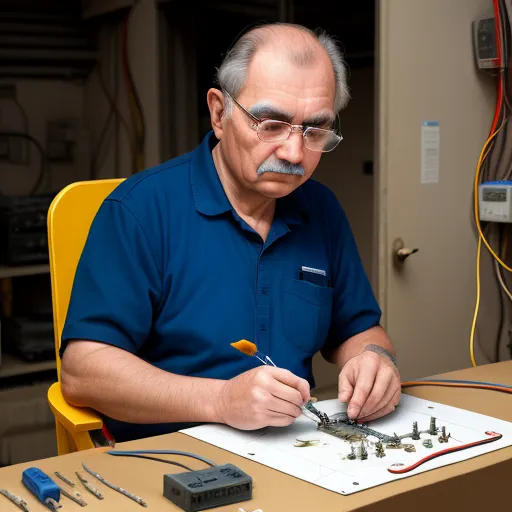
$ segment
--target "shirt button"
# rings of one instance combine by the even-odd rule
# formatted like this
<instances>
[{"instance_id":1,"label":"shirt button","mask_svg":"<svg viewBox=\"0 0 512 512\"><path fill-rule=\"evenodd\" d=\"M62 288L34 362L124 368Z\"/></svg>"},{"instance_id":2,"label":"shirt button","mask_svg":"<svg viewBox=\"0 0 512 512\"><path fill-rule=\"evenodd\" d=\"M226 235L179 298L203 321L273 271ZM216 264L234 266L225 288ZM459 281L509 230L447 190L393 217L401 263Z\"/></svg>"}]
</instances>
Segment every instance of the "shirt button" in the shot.
<instances>
[{"instance_id":1,"label":"shirt button","mask_svg":"<svg viewBox=\"0 0 512 512\"><path fill-rule=\"evenodd\" d=\"M261 292L263 295L267 295L268 293L268 287L263 287L261 288Z\"/></svg>"},{"instance_id":2,"label":"shirt button","mask_svg":"<svg viewBox=\"0 0 512 512\"><path fill-rule=\"evenodd\" d=\"M266 325L264 324L260 324L260 331L266 331Z\"/></svg>"}]
</instances>

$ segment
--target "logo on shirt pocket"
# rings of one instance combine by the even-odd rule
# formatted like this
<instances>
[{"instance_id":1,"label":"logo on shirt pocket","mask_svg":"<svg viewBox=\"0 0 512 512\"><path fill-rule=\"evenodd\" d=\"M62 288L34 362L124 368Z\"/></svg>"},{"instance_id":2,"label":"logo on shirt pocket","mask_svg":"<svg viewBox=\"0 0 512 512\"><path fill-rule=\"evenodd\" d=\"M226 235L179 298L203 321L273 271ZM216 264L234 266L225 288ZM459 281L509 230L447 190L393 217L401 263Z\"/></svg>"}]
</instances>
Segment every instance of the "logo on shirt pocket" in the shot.
<instances>
[{"instance_id":1,"label":"logo on shirt pocket","mask_svg":"<svg viewBox=\"0 0 512 512\"><path fill-rule=\"evenodd\" d=\"M320 286L307 281L284 278L283 305L283 327L286 338L293 345L308 355L314 355L323 345L327 337L331 321L333 288L325 286Z\"/></svg>"}]
</instances>

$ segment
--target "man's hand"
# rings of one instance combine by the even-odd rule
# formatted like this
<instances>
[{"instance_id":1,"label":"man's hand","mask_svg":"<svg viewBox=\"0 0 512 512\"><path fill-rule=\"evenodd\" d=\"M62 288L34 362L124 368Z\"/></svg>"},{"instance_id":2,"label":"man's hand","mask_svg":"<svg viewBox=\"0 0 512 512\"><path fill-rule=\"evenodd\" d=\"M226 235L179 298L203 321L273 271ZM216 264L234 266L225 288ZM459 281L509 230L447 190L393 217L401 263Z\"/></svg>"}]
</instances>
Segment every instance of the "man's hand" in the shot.
<instances>
[{"instance_id":1,"label":"man's hand","mask_svg":"<svg viewBox=\"0 0 512 512\"><path fill-rule=\"evenodd\" d=\"M347 361L339 376L339 402L349 402L347 413L349 418L361 422L371 421L381 417L393 411L399 402L401 390L401 383L399 373L393 363L387 358L370 351L366 351Z\"/></svg>"},{"instance_id":2,"label":"man's hand","mask_svg":"<svg viewBox=\"0 0 512 512\"><path fill-rule=\"evenodd\" d=\"M224 383L219 396L216 399L216 406L218 414L224 423L242 430L251 430L271 426L286 426L291 424L295 419L301 415L301 406L310 399L310 387L307 381L296 376L288 370L267 366L262 366L246 372Z\"/></svg>"}]
</instances>

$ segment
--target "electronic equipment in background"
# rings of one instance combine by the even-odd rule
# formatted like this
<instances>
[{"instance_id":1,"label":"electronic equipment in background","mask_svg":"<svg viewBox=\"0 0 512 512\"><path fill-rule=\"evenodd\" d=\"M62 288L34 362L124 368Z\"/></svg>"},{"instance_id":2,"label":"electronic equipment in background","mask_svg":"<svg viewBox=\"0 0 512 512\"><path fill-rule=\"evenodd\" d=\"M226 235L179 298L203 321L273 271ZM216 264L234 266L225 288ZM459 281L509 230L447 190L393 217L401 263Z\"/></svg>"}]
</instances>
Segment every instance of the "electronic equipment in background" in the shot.
<instances>
[{"instance_id":1,"label":"electronic equipment in background","mask_svg":"<svg viewBox=\"0 0 512 512\"><path fill-rule=\"evenodd\" d=\"M0 196L0 264L9 265L18 265L48 262L47 213L55 193L31 196Z\"/></svg>"},{"instance_id":2,"label":"electronic equipment in background","mask_svg":"<svg viewBox=\"0 0 512 512\"><path fill-rule=\"evenodd\" d=\"M512 223L512 181L492 181L480 184L479 189L479 215L481 221L493 222Z\"/></svg>"}]
</instances>

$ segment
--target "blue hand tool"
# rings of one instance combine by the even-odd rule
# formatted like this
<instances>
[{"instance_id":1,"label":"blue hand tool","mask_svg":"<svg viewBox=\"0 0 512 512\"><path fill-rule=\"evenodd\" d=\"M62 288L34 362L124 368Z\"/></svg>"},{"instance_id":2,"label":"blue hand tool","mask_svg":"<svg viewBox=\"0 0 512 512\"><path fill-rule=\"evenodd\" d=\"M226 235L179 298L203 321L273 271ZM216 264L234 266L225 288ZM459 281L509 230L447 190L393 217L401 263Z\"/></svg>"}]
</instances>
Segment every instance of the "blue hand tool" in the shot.
<instances>
[{"instance_id":1,"label":"blue hand tool","mask_svg":"<svg viewBox=\"0 0 512 512\"><path fill-rule=\"evenodd\" d=\"M22 482L36 497L41 503L47 506L50 510L55 511L61 508L60 502L60 491L59 487L51 478L38 468L33 467L25 470L22 474Z\"/></svg>"}]
</instances>

